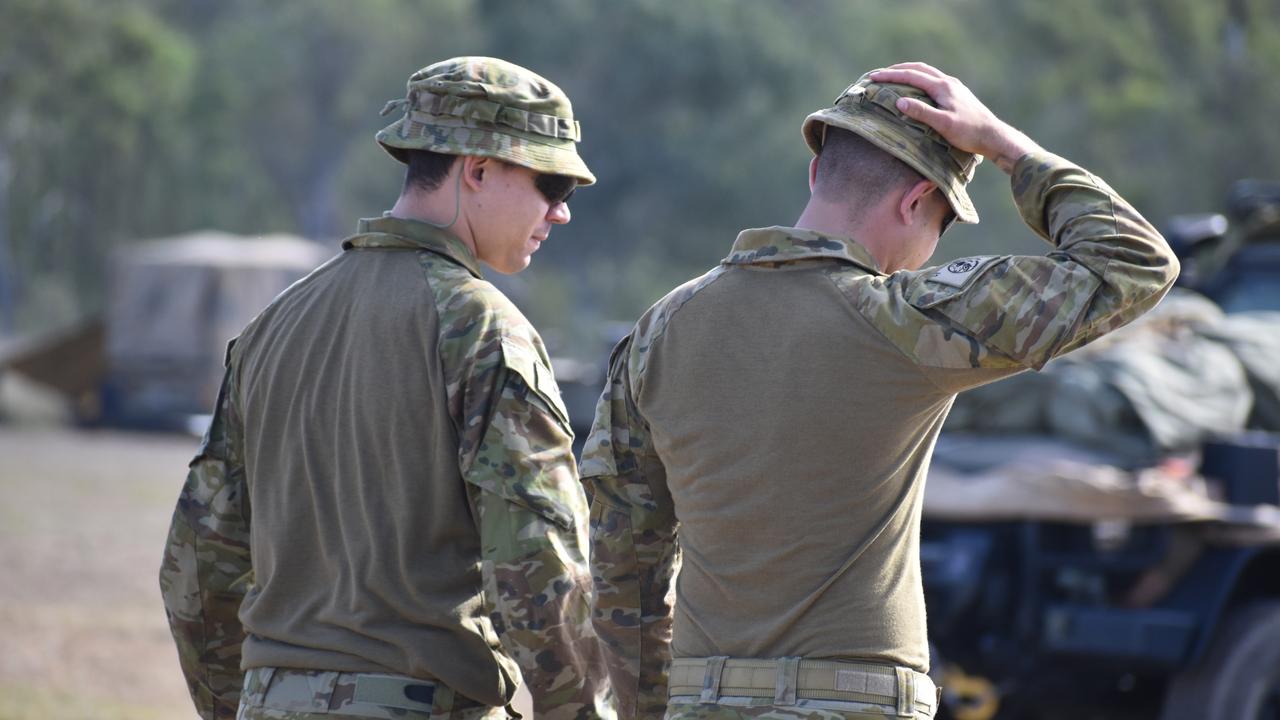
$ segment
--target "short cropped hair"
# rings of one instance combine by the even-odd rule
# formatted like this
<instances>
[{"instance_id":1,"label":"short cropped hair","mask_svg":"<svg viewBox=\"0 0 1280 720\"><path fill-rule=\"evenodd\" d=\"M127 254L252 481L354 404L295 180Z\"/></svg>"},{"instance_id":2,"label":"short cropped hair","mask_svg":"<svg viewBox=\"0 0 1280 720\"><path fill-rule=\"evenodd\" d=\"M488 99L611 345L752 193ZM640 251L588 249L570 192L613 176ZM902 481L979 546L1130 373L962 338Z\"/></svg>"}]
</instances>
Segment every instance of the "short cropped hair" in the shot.
<instances>
[{"instance_id":1,"label":"short cropped hair","mask_svg":"<svg viewBox=\"0 0 1280 720\"><path fill-rule=\"evenodd\" d=\"M424 150L399 149L406 156L407 168L404 184L404 190L415 189L424 192L430 192L438 188L447 176L454 163L459 156Z\"/></svg>"},{"instance_id":2,"label":"short cropped hair","mask_svg":"<svg viewBox=\"0 0 1280 720\"><path fill-rule=\"evenodd\" d=\"M850 212L859 213L871 207L891 191L907 188L926 178L902 161L855 133L833 126L827 126L824 143L820 151L813 193L825 201L851 202Z\"/></svg>"}]
</instances>

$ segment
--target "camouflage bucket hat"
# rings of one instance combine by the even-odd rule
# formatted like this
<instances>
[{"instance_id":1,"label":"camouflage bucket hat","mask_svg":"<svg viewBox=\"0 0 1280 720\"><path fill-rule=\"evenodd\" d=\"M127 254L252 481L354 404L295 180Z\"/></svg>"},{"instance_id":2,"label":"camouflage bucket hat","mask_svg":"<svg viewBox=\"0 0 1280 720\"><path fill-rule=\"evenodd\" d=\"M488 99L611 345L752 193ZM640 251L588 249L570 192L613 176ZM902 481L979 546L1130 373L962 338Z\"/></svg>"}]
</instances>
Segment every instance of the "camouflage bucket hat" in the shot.
<instances>
[{"instance_id":1,"label":"camouflage bucket hat","mask_svg":"<svg viewBox=\"0 0 1280 720\"><path fill-rule=\"evenodd\" d=\"M581 135L579 124L573 117L571 104L566 94L556 85L527 69L499 59L484 57L458 57L433 64L414 73L407 83L407 97L387 103L382 112L383 116L400 109L403 116L376 134L376 140L393 158L406 163L403 150L427 150L439 153L491 157L546 173L573 176L582 185L594 184L595 178L575 149Z\"/></svg>"},{"instance_id":2,"label":"camouflage bucket hat","mask_svg":"<svg viewBox=\"0 0 1280 720\"><path fill-rule=\"evenodd\" d=\"M872 82L864 75L837 98L833 106L810 114L804 121L803 134L810 150L818 155L823 142L826 124L853 132L906 163L938 186L960 222L977 223L979 219L977 212L965 189L982 157L959 150L948 143L932 128L903 114L895 105L901 96L921 100L931 105L936 105L924 91L909 85Z\"/></svg>"}]
</instances>

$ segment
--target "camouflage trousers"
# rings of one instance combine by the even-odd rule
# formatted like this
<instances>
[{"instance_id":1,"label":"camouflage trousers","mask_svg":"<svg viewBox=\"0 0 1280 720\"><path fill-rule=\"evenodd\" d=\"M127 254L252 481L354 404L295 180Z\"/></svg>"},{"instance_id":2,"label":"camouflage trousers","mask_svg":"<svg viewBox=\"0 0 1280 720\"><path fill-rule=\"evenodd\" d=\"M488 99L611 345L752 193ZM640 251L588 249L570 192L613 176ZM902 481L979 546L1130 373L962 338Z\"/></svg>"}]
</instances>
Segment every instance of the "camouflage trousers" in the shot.
<instances>
[{"instance_id":1,"label":"camouflage trousers","mask_svg":"<svg viewBox=\"0 0 1280 720\"><path fill-rule=\"evenodd\" d=\"M237 720L339 720L345 718L373 718L381 720L504 720L513 716L504 708L484 705L455 694L452 689L437 682L411 679L402 676L367 673L349 673L278 668L254 668L246 672Z\"/></svg>"}]
</instances>

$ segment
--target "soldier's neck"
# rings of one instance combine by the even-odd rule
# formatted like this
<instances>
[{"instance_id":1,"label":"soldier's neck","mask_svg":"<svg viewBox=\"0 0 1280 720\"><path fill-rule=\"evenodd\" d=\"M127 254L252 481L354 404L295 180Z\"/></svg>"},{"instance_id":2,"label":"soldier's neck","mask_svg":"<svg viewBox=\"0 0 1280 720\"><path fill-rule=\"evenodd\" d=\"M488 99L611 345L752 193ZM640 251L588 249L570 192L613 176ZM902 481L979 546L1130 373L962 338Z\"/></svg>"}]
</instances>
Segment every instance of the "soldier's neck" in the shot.
<instances>
[{"instance_id":1,"label":"soldier's neck","mask_svg":"<svg viewBox=\"0 0 1280 720\"><path fill-rule=\"evenodd\" d=\"M875 233L868 232L867 223L864 218L852 219L847 205L824 202L815 196L810 201L796 222L795 227L829 235L852 239L865 248L883 268L885 258L881 257L877 247Z\"/></svg>"},{"instance_id":2,"label":"soldier's neck","mask_svg":"<svg viewBox=\"0 0 1280 720\"><path fill-rule=\"evenodd\" d=\"M445 230L459 238L474 255L477 251L474 234L465 212L460 212L452 187L427 193L407 191L401 194L389 212L392 217L421 221Z\"/></svg>"},{"instance_id":3,"label":"soldier's neck","mask_svg":"<svg viewBox=\"0 0 1280 720\"><path fill-rule=\"evenodd\" d=\"M876 262L881 272L891 273L901 269L915 269L908 266L909 226L897 221L888 202L882 201L860 212L856 217L851 214L848 205L825 202L813 196L796 223L795 227L830 235L848 238L865 248Z\"/></svg>"}]
</instances>

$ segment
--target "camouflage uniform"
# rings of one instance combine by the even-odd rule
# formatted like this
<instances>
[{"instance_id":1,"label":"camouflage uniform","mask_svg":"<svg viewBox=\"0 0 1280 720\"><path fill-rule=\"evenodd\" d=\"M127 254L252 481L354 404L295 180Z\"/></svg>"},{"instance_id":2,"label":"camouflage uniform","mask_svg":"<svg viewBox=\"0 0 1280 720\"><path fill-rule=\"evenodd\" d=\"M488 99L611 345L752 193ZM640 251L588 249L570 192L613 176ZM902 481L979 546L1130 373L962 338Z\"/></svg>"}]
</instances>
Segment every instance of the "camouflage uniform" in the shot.
<instances>
[{"instance_id":1,"label":"camouflage uniform","mask_svg":"<svg viewBox=\"0 0 1280 720\"><path fill-rule=\"evenodd\" d=\"M476 258L460 238L428 223L386 216L362 221L341 254L278 296L228 348L226 375L211 424L178 500L159 578L166 610L195 706L203 718L243 718L380 717L504 717L522 675L540 717L613 717L612 698L590 617L591 585L587 562L587 506L571 453L572 432L541 339L521 313L481 275ZM574 149L578 131L567 99L556 86L522 68L489 58L461 58L430 66L411 77L404 115L377 138L398 159L407 147L488 156L589 182L594 180Z\"/></svg>"},{"instance_id":2,"label":"camouflage uniform","mask_svg":"<svg viewBox=\"0 0 1280 720\"><path fill-rule=\"evenodd\" d=\"M852 239L787 227L744 230L719 266L675 289L649 309L616 348L579 470L590 488L597 631L610 649L610 669L623 716L660 717L666 704L671 658L686 676L672 692L667 718L845 718L932 715L927 650L918 551L922 490L932 447L956 393L1043 364L1135 318L1158 302L1176 278L1178 263L1158 233L1100 179L1052 153L1033 152L1018 160L1011 176L1014 200L1028 226L1055 247L1047 256L978 256L915 271L883 273L869 252ZM963 188L978 161L901 116L893 102L899 94L922 96L914 87L871 84L863 79L805 122L805 136L817 152L827 123L859 133L939 184L960 221L978 220ZM806 676L803 663L836 663ZM868 675L847 661L874 663Z\"/></svg>"}]
</instances>

